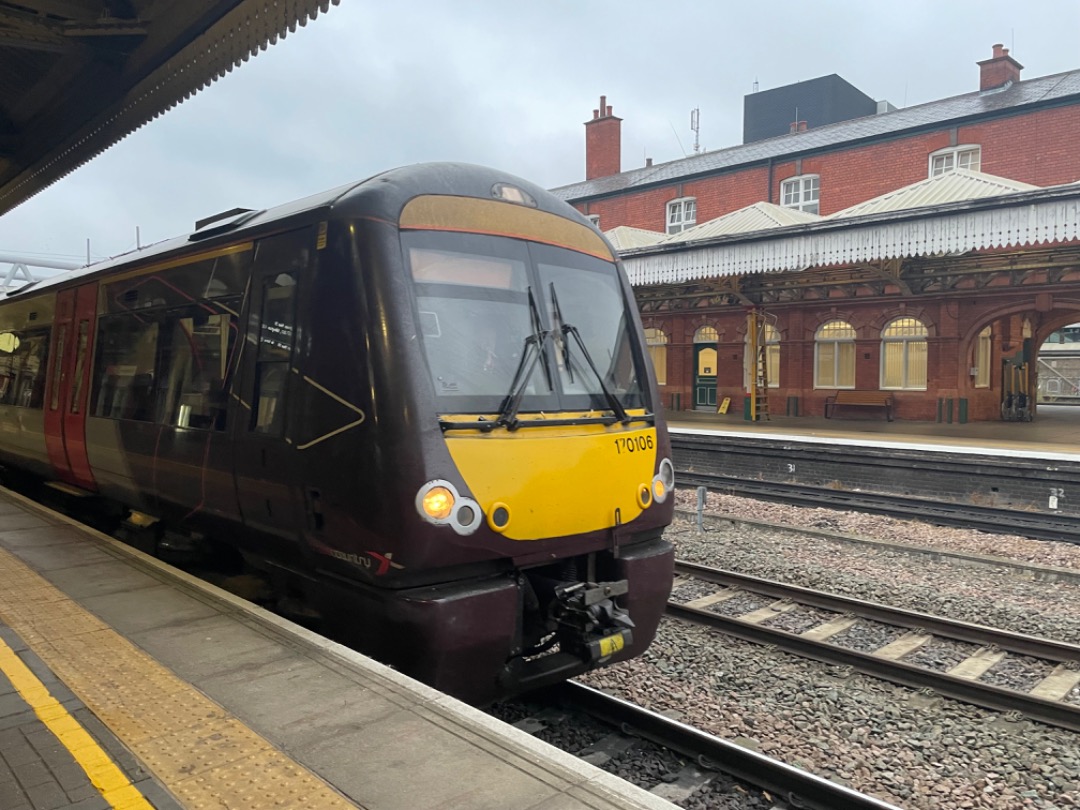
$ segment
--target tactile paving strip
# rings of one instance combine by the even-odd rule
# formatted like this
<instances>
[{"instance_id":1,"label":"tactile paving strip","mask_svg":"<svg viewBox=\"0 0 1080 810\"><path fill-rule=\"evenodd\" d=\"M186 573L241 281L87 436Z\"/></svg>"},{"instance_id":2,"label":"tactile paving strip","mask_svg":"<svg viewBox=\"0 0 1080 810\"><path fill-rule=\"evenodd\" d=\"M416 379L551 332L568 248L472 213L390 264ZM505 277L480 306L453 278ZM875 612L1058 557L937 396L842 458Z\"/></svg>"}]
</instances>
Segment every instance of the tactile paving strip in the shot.
<instances>
[{"instance_id":1,"label":"tactile paving strip","mask_svg":"<svg viewBox=\"0 0 1080 810\"><path fill-rule=\"evenodd\" d=\"M222 708L111 629L9 553L0 548L0 616L57 675L155 775L182 804L191 810L233 808L248 810L302 808L353 808L357 807L312 772L295 762Z\"/></svg>"}]
</instances>

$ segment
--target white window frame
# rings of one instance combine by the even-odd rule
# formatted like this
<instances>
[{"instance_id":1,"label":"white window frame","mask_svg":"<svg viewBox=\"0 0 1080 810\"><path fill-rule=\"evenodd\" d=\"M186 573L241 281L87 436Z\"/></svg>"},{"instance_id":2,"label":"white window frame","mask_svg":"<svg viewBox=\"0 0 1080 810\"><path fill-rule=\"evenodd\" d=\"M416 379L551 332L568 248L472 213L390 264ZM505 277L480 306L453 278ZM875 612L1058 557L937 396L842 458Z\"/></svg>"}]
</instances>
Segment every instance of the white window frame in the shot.
<instances>
[{"instance_id":1,"label":"white window frame","mask_svg":"<svg viewBox=\"0 0 1080 810\"><path fill-rule=\"evenodd\" d=\"M857 360L855 350L855 331L853 326L848 322L841 319L833 319L822 324L815 333L814 348L814 388L829 390L852 390L856 387L855 382L857 371ZM833 346L833 381L829 384L823 384L819 377L820 365L819 351L823 344L829 344ZM848 385L841 385L836 383L841 377L841 354L838 347L842 344L852 346L851 357L852 384ZM843 337L822 337L822 331L832 324L842 324L851 330L851 335Z\"/></svg>"},{"instance_id":2,"label":"white window frame","mask_svg":"<svg viewBox=\"0 0 1080 810\"><path fill-rule=\"evenodd\" d=\"M882 330L881 359L879 373L880 389L885 390L911 390L924 391L928 389L928 341L929 331L926 326L921 320L908 316L892 319ZM901 358L902 378L900 385L886 385L886 348L888 344L902 344ZM920 385L915 385L908 379L909 361L911 345L920 342L923 346L923 361L925 365L923 369L924 382ZM922 329L922 334L908 334L888 335L886 334L898 321L910 321Z\"/></svg>"},{"instance_id":3,"label":"white window frame","mask_svg":"<svg viewBox=\"0 0 1080 810\"><path fill-rule=\"evenodd\" d=\"M814 214L820 214L820 176L816 174L807 174L786 179L781 184L780 198L782 207L788 208Z\"/></svg>"},{"instance_id":4,"label":"white window frame","mask_svg":"<svg viewBox=\"0 0 1080 810\"><path fill-rule=\"evenodd\" d=\"M765 323L764 338L768 376L768 388L780 388L779 378L780 358L780 333L773 324ZM752 372L755 364L750 349L750 337L748 333L744 339L744 390L749 390Z\"/></svg>"},{"instance_id":5,"label":"white window frame","mask_svg":"<svg viewBox=\"0 0 1080 810\"><path fill-rule=\"evenodd\" d=\"M974 384L974 388L989 388L991 379L992 330L991 326L986 326L979 334L976 339L975 366L976 371Z\"/></svg>"},{"instance_id":6,"label":"white window frame","mask_svg":"<svg viewBox=\"0 0 1080 810\"><path fill-rule=\"evenodd\" d=\"M586 215L587 219L595 226L599 229L600 223L600 215L596 214L590 214Z\"/></svg>"},{"instance_id":7,"label":"white window frame","mask_svg":"<svg viewBox=\"0 0 1080 810\"><path fill-rule=\"evenodd\" d=\"M676 234L696 225L696 197L683 197L668 202L666 208L666 234Z\"/></svg>"},{"instance_id":8,"label":"white window frame","mask_svg":"<svg viewBox=\"0 0 1080 810\"><path fill-rule=\"evenodd\" d=\"M981 146L976 144L967 144L938 150L930 154L928 160L928 177L933 178L955 170L959 168L977 172L981 171Z\"/></svg>"},{"instance_id":9,"label":"white window frame","mask_svg":"<svg viewBox=\"0 0 1080 810\"><path fill-rule=\"evenodd\" d=\"M669 339L666 333L658 327L646 327L644 331L648 353L652 360L658 385L667 385L667 350Z\"/></svg>"}]
</instances>

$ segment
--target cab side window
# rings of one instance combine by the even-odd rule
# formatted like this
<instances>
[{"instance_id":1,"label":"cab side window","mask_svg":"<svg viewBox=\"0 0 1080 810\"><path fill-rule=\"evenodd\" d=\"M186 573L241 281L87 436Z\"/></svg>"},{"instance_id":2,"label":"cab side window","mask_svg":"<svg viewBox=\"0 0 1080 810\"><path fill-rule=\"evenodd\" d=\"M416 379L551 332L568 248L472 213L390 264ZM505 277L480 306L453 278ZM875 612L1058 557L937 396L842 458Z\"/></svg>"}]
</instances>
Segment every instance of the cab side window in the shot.
<instances>
[{"instance_id":1,"label":"cab side window","mask_svg":"<svg viewBox=\"0 0 1080 810\"><path fill-rule=\"evenodd\" d=\"M296 278L294 273L281 273L274 277L264 279L255 374L256 387L252 410L251 430L266 435L281 436L284 428L284 401L287 377L291 364L295 332Z\"/></svg>"}]
</instances>

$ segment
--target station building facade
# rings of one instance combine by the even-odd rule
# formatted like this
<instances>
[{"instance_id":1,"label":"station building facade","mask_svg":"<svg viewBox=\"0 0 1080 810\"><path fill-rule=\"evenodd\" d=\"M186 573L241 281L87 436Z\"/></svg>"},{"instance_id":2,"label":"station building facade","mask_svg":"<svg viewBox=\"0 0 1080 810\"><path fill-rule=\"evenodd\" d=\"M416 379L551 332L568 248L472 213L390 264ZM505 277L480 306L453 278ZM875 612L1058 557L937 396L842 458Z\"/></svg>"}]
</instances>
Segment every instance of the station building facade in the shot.
<instances>
[{"instance_id":1,"label":"station building facade","mask_svg":"<svg viewBox=\"0 0 1080 810\"><path fill-rule=\"evenodd\" d=\"M901 110L879 101L874 113L842 121L846 109L867 110L867 104L838 76L805 84L813 91L787 133L624 173L619 165L620 123L604 99L586 126L586 181L554 190L598 224L622 255L636 293L666 405L673 409L745 410L751 392L767 403L765 412L822 415L828 399L845 390L888 392L896 419L955 421L999 419L1018 394L1033 405L1039 376L1038 345L1080 315L1080 70L1022 81L1022 66L998 44L989 59L980 62L978 91ZM755 98L747 113L761 116L770 106ZM755 120L743 133L768 135L768 127ZM785 110L799 84L779 94Z\"/></svg>"}]
</instances>

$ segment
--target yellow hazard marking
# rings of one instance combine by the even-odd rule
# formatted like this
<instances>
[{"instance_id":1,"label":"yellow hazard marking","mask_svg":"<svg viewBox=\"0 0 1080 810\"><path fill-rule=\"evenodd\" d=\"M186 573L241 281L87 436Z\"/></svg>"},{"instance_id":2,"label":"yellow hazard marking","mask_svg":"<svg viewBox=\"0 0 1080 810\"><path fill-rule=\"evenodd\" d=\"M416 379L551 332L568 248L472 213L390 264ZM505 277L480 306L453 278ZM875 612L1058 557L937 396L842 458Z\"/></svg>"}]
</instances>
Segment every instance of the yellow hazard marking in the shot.
<instances>
[{"instance_id":1,"label":"yellow hazard marking","mask_svg":"<svg viewBox=\"0 0 1080 810\"><path fill-rule=\"evenodd\" d=\"M112 808L128 810L154 810L152 806L132 784L120 768L115 765L94 739L64 708L7 644L0 638L0 669L41 721L67 749L95 787Z\"/></svg>"},{"instance_id":2,"label":"yellow hazard marking","mask_svg":"<svg viewBox=\"0 0 1080 810\"><path fill-rule=\"evenodd\" d=\"M622 633L606 637L599 639L599 645L602 657L607 657L623 649L625 644Z\"/></svg>"},{"instance_id":3,"label":"yellow hazard marking","mask_svg":"<svg viewBox=\"0 0 1080 810\"><path fill-rule=\"evenodd\" d=\"M242 808L249 810L302 806L333 810L357 807L325 781L293 760L211 699L174 674L55 587L6 550L0 549L0 620L7 624L186 808ZM2 491L5 498L34 510L40 508L13 493ZM140 810L149 804L114 803L116 810ZM123 787L109 780L108 789ZM95 532L83 529L89 539Z\"/></svg>"}]
</instances>

